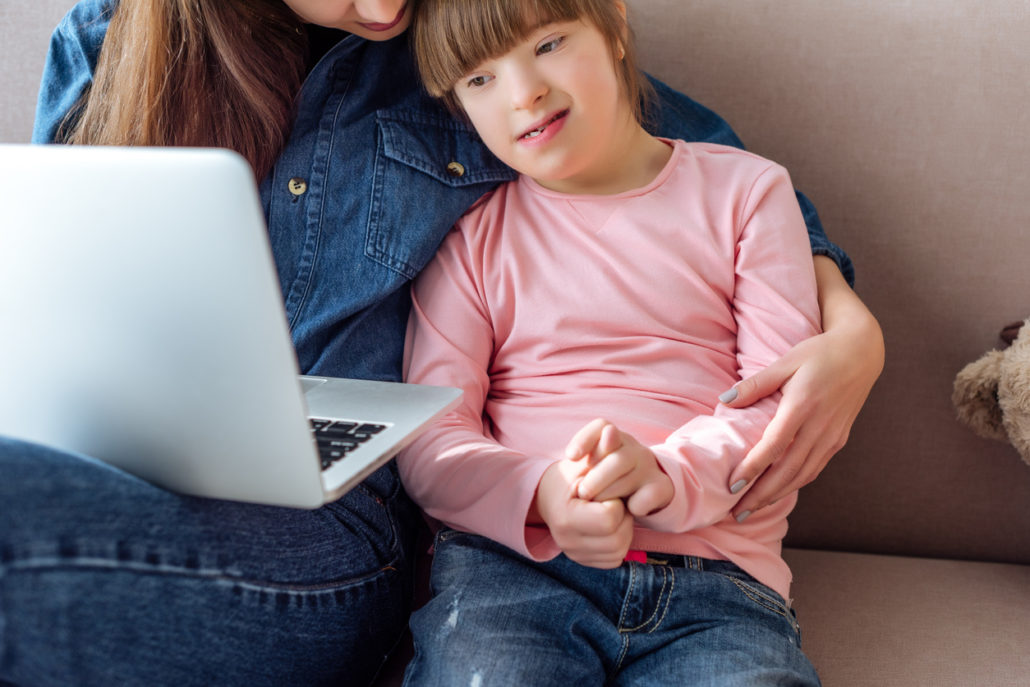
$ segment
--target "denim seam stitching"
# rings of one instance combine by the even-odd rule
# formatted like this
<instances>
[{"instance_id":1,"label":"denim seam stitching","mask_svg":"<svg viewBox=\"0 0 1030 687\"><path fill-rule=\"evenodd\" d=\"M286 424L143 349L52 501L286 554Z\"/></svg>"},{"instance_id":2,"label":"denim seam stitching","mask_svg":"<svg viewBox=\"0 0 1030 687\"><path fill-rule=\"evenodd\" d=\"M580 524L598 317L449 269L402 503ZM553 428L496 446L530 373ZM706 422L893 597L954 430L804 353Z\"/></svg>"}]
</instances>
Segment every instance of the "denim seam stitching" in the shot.
<instances>
[{"instance_id":1,"label":"denim seam stitching","mask_svg":"<svg viewBox=\"0 0 1030 687\"><path fill-rule=\"evenodd\" d=\"M499 161L480 170L467 169L461 176L456 177L447 172L439 163L430 158L412 154L403 149L403 138L408 136L407 126L414 124L440 129L455 137L467 134L475 139L475 134L463 126L453 126L454 122L444 123L434 118L420 117L421 122L410 121L379 109L376 113L376 121L385 141L381 153L386 157L429 176L439 182L453 188L461 188L487 183L498 184L514 180L517 175L510 168Z\"/></svg>"},{"instance_id":2,"label":"denim seam stitching","mask_svg":"<svg viewBox=\"0 0 1030 687\"><path fill-rule=\"evenodd\" d=\"M676 576L674 570L662 567L664 576L662 594L665 598L661 616L647 633L652 633L658 630L661 626L668 612L674 593Z\"/></svg>"},{"instance_id":3,"label":"denim seam stitching","mask_svg":"<svg viewBox=\"0 0 1030 687\"><path fill-rule=\"evenodd\" d=\"M637 576L637 565L632 563L629 567L630 576L630 580L620 612L618 623L618 630L621 635L625 632L632 631L622 627L626 617L631 598L635 591Z\"/></svg>"},{"instance_id":4,"label":"denim seam stitching","mask_svg":"<svg viewBox=\"0 0 1030 687\"><path fill-rule=\"evenodd\" d=\"M798 631L797 622L791 615L786 607L775 599L770 597L746 583L729 576L724 576L732 582L750 599L760 606L785 618L796 632Z\"/></svg>"},{"instance_id":5,"label":"denim seam stitching","mask_svg":"<svg viewBox=\"0 0 1030 687\"><path fill-rule=\"evenodd\" d=\"M607 684L616 677L621 670L623 662L629 651L630 636L622 630L622 623L628 610L629 602L636 585L637 572L635 563L631 563L629 567L630 577L629 585L620 611L620 615L617 629L620 637L622 646L618 656L615 661L605 683Z\"/></svg>"},{"instance_id":6,"label":"denim seam stitching","mask_svg":"<svg viewBox=\"0 0 1030 687\"><path fill-rule=\"evenodd\" d=\"M175 566L158 566L151 564L128 561L114 561L104 558L83 557L75 560L54 558L42 558L31 560L14 561L6 566L0 577L19 572L72 571L76 569L113 572L130 571L144 574L169 576L226 583L230 585L261 591L306 594L339 591L349 587L359 586L374 580L393 567L396 559L389 564L361 576L342 580L309 585L279 584L235 577L216 570L199 570L187 569Z\"/></svg>"},{"instance_id":7,"label":"denim seam stitching","mask_svg":"<svg viewBox=\"0 0 1030 687\"><path fill-rule=\"evenodd\" d=\"M629 647L631 635L619 632L622 646L618 656L610 671L606 676L605 685L610 684L618 676L622 669L624 661L629 651Z\"/></svg>"},{"instance_id":8,"label":"denim seam stitching","mask_svg":"<svg viewBox=\"0 0 1030 687\"><path fill-rule=\"evenodd\" d=\"M448 541L456 536L463 534L467 534L452 528L444 527L437 532L436 539L440 542L444 542Z\"/></svg>"},{"instance_id":9,"label":"denim seam stitching","mask_svg":"<svg viewBox=\"0 0 1030 687\"><path fill-rule=\"evenodd\" d=\"M384 202L383 197L387 164L383 160L390 157L386 152L385 133L380 123L377 121L377 145L373 163L372 184L369 201L369 209L366 226L364 254L377 263L409 279L413 279L417 271L405 261L397 259L388 249L383 231L380 227Z\"/></svg>"},{"instance_id":10,"label":"denim seam stitching","mask_svg":"<svg viewBox=\"0 0 1030 687\"><path fill-rule=\"evenodd\" d=\"M724 576L730 580L750 597L754 600L769 606L770 610L774 610L782 614L786 615L786 607L773 598L750 585L745 582L729 576Z\"/></svg>"},{"instance_id":11,"label":"denim seam stitching","mask_svg":"<svg viewBox=\"0 0 1030 687\"><path fill-rule=\"evenodd\" d=\"M662 588L658 596L659 600L655 606L652 615L635 627L629 628L621 628L621 620L620 623L620 633L629 633L638 632L651 623L659 613L659 609L662 608L661 598L665 597L666 601L660 617L653 627L647 630L647 633L652 633L658 628L667 613L668 607L668 600L672 594L671 589L666 593L669 583L669 575L670 571L668 567L663 565L657 565L652 567L661 571L663 578Z\"/></svg>"},{"instance_id":12,"label":"denim seam stitching","mask_svg":"<svg viewBox=\"0 0 1030 687\"><path fill-rule=\"evenodd\" d=\"M339 98L337 107L333 110L331 126L326 130L324 116L319 123L318 134L314 145L312 165L320 163L325 171L324 175L312 175L304 213L304 221L305 233L301 256L298 261L296 276L285 298L287 313L293 313L288 323L291 329L297 325L301 318L302 312L308 301L313 287L313 275L322 241L323 226L322 221L325 215L326 189L335 138L336 126L350 88L349 82L342 93L336 94ZM314 232L311 228L314 216ZM330 95L329 101L335 96Z\"/></svg>"},{"instance_id":13,"label":"denim seam stitching","mask_svg":"<svg viewBox=\"0 0 1030 687\"><path fill-rule=\"evenodd\" d=\"M393 558L380 571L388 567L396 568L396 563L403 557L401 537L398 530L396 514L393 509L396 493L399 488L399 481L390 495L383 497L367 486L364 482L360 482L357 486L363 493L379 505L388 515L388 520L390 531L390 542L389 551Z\"/></svg>"}]
</instances>

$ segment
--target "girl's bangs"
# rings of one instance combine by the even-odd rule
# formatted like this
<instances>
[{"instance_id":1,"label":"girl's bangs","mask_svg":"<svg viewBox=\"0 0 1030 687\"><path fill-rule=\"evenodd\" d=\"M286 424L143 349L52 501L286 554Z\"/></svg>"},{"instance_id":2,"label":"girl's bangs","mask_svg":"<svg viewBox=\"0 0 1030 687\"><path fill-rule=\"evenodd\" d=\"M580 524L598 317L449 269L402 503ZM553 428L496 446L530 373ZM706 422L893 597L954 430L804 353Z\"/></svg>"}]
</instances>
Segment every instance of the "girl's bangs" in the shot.
<instances>
[{"instance_id":1,"label":"girl's bangs","mask_svg":"<svg viewBox=\"0 0 1030 687\"><path fill-rule=\"evenodd\" d=\"M529 36L537 28L548 23L580 20L593 16L589 2L578 0L451 0L445 3L438 3L432 26L417 26L419 38L427 41L418 51L425 62L423 71L427 88L432 95L440 96L453 88L457 81L483 63L506 52Z\"/></svg>"}]
</instances>

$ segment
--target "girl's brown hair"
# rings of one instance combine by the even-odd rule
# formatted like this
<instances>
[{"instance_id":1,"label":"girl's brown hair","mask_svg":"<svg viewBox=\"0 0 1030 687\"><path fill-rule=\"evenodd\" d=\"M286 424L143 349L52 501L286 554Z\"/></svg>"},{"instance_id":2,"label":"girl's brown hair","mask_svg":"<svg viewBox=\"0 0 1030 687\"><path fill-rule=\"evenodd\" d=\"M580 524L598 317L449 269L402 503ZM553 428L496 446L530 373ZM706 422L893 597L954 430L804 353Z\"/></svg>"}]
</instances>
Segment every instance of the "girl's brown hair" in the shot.
<instances>
[{"instance_id":1,"label":"girl's brown hair","mask_svg":"<svg viewBox=\"0 0 1030 687\"><path fill-rule=\"evenodd\" d=\"M91 86L75 110L69 114L59 137L69 143L100 145L203 146L230 148L245 156L260 179L271 169L286 142L292 123L294 101L304 77L307 40L300 21L281 0L120 0L107 31Z\"/></svg>"},{"instance_id":2,"label":"girl's brown hair","mask_svg":"<svg viewBox=\"0 0 1030 687\"><path fill-rule=\"evenodd\" d=\"M608 41L609 51L627 97L638 120L643 122L647 104L652 94L650 83L637 68L629 27L615 0L418 0L413 20L412 41L421 76L428 92L444 101L453 112L461 113L462 109L453 89L458 80L484 62L505 53L542 25L553 22L584 21L595 25Z\"/></svg>"}]
</instances>

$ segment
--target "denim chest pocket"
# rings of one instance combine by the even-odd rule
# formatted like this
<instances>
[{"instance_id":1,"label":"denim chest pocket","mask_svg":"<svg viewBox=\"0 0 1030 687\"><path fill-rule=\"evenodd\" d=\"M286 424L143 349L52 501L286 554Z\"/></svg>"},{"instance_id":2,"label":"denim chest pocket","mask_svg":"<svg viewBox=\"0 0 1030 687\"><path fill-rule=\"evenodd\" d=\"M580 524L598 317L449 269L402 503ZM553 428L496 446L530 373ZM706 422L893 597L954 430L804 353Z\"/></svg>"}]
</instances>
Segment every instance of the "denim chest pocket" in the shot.
<instances>
[{"instance_id":1,"label":"denim chest pocket","mask_svg":"<svg viewBox=\"0 0 1030 687\"><path fill-rule=\"evenodd\" d=\"M411 280L434 254L440 242L456 221L477 199L500 183L514 179L516 174L493 156L468 128L451 118L412 111L380 111L377 115L379 140L371 188L371 200L365 250L368 257Z\"/></svg>"}]
</instances>

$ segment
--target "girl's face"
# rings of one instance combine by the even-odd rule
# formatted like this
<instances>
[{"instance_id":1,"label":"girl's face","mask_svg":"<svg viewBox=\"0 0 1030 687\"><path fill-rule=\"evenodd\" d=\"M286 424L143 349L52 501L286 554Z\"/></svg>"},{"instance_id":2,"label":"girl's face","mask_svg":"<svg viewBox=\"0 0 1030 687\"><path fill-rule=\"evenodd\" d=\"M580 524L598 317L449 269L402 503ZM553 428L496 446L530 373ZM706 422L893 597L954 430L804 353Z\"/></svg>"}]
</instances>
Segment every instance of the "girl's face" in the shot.
<instances>
[{"instance_id":1,"label":"girl's face","mask_svg":"<svg viewBox=\"0 0 1030 687\"><path fill-rule=\"evenodd\" d=\"M340 29L370 40L385 40L396 37L405 31L410 24L411 12L406 0L284 0L285 4L305 22L330 28Z\"/></svg>"},{"instance_id":2,"label":"girl's face","mask_svg":"<svg viewBox=\"0 0 1030 687\"><path fill-rule=\"evenodd\" d=\"M624 164L620 157L628 152L641 129L623 93L607 40L594 25L582 22L548 23L533 31L527 39L499 57L487 61L458 81L453 91L484 142L495 155L511 167L551 189L569 193L609 193Z\"/></svg>"}]
</instances>

